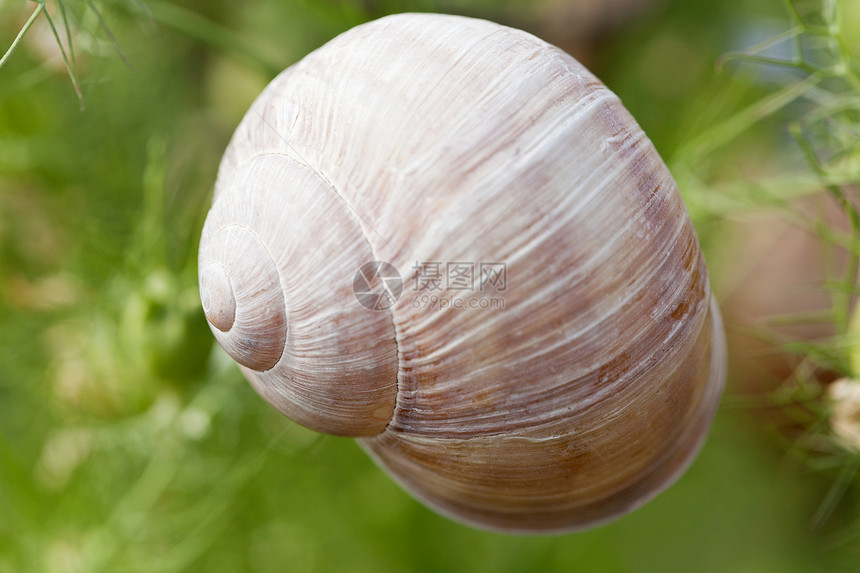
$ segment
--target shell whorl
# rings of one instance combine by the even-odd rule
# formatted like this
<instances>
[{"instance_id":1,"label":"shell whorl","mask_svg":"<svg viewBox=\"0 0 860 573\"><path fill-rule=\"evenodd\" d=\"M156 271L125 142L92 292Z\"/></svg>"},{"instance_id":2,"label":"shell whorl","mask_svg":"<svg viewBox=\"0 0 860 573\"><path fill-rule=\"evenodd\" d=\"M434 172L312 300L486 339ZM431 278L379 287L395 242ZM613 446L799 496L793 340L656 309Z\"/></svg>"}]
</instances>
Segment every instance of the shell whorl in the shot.
<instances>
[{"instance_id":1,"label":"shell whorl","mask_svg":"<svg viewBox=\"0 0 860 573\"><path fill-rule=\"evenodd\" d=\"M721 324L696 236L674 181L648 139L612 92L570 56L529 34L480 20L432 14L401 14L353 28L279 75L255 102L237 130L220 166L215 201L201 245L201 290L215 337L230 321L232 295L236 310L228 335L249 315L234 273L251 259L231 255L204 261L205 250L232 224L252 229L276 268L281 298L264 307L277 316L283 302L285 351L265 373L245 364L243 371L260 394L294 420L323 431L364 437L359 442L406 489L440 512L485 528L513 531L558 531L586 527L631 510L664 489L689 464L707 434L726 376ZM408 282L422 262L506 262L510 287L494 294L504 299L503 308L460 310L415 305L416 293L408 290L392 308L373 313L358 304L351 290L354 272L369 261L391 262ZM487 293L459 293L468 302ZM276 327L264 336L272 342L280 331Z\"/></svg>"},{"instance_id":2,"label":"shell whorl","mask_svg":"<svg viewBox=\"0 0 860 573\"><path fill-rule=\"evenodd\" d=\"M266 371L275 366L284 352L288 327L282 289L277 269L266 248L252 231L238 224L222 226L213 236L201 262L199 282L204 311L220 344L237 363L256 371Z\"/></svg>"},{"instance_id":3,"label":"shell whorl","mask_svg":"<svg viewBox=\"0 0 860 573\"><path fill-rule=\"evenodd\" d=\"M379 434L393 416L396 392L396 345L391 315L371 313L356 303L351 288L352 272L373 255L357 221L319 173L296 158L280 153L261 153L247 160L221 187L204 226L199 259L199 284L211 330L226 352L239 363L254 388L290 418L316 430L339 435L360 436Z\"/></svg>"}]
</instances>

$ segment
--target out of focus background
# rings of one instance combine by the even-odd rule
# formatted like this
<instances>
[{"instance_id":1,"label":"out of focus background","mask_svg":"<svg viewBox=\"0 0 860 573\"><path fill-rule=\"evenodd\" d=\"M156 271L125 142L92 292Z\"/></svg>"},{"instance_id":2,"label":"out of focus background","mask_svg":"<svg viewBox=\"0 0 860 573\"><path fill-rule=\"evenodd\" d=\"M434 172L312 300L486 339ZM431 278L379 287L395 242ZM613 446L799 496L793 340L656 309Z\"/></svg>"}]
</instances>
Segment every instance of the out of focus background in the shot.
<instances>
[{"instance_id":1,"label":"out of focus background","mask_svg":"<svg viewBox=\"0 0 860 573\"><path fill-rule=\"evenodd\" d=\"M105 0L29 2L0 0L0 54L13 45L0 67L0 573L386 571L814 572L860 570L860 406L849 397L860 372L860 313L856 313L860 160L860 0L473 0L247 0ZM336 35L361 22L403 11L440 11L486 18L530 31L574 54L616 92L649 135L678 181L705 249L714 290L723 308L731 347L731 372L717 421L700 456L682 480L637 512L589 532L547 537L515 537L476 531L428 511L399 488L350 440L314 434L280 416L251 390L231 361L216 347L199 307L196 283L196 246L221 154L252 100L275 75Z\"/></svg>"}]
</instances>

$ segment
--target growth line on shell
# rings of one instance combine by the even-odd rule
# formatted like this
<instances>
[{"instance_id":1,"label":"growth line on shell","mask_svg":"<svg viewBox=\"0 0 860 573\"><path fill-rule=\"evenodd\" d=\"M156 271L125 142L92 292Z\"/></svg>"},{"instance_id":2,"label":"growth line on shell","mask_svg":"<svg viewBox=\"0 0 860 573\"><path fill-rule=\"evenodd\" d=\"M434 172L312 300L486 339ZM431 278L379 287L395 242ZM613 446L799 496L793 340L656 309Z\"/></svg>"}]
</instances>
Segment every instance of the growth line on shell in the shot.
<instances>
[{"instance_id":1,"label":"growth line on shell","mask_svg":"<svg viewBox=\"0 0 860 573\"><path fill-rule=\"evenodd\" d=\"M358 218L390 247L392 247L388 240L371 225L347 200L337 189L331 181L318 169L301 155L277 129L272 125L257 111L253 110L263 123L271 129L288 147L296 156L318 175L343 202L352 213Z\"/></svg>"}]
</instances>

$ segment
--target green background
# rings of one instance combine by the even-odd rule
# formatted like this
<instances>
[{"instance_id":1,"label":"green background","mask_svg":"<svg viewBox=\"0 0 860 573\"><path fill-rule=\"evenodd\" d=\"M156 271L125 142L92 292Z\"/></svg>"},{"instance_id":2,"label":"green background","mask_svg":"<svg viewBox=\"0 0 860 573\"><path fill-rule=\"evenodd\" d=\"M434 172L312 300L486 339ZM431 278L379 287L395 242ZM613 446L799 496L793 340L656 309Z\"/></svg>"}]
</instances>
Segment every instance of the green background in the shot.
<instances>
[{"instance_id":1,"label":"green background","mask_svg":"<svg viewBox=\"0 0 860 573\"><path fill-rule=\"evenodd\" d=\"M212 339L197 305L196 245L221 154L248 105L275 74L347 28L394 11L441 11L483 17L529 30L574 52L622 98L677 175L703 242L718 297L736 257L727 238L731 227L701 194L748 175L751 163L763 172L801 164L780 120L757 124L723 149L698 151L695 136L716 131L736 113L786 80L777 72L748 65L714 66L721 54L745 48L790 27L783 3L764 0L634 2L604 16L571 15L568 2L271 1L97 2L129 65L120 56L88 5L68 0L83 111L43 17L0 73L0 573L16 572L537 571L672 571L791 572L860 570L856 488L848 487L835 505L825 503L835 479L829 472L814 472L785 453L765 408L746 407L743 366L734 362L726 397L702 454L679 482L635 513L588 532L546 537L516 537L473 530L430 512L398 488L351 440L317 435L285 420L256 395ZM0 45L10 44L36 4L0 1ZM698 154L698 185L684 174L684 157ZM857 1L843 3L857 24ZM61 23L56 5L49 12Z\"/></svg>"}]
</instances>

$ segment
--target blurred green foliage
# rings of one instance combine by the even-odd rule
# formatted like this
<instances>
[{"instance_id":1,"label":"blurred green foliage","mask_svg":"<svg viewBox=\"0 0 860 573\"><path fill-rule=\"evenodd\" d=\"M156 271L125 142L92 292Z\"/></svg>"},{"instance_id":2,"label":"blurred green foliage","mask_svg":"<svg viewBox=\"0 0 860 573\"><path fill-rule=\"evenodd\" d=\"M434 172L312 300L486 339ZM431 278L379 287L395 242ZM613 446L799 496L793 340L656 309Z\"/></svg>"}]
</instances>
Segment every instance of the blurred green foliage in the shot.
<instances>
[{"instance_id":1,"label":"blurred green foliage","mask_svg":"<svg viewBox=\"0 0 860 573\"><path fill-rule=\"evenodd\" d=\"M701 457L679 483L634 514L590 532L554 537L517 538L472 530L429 512L393 484L350 440L317 435L287 421L255 395L230 360L214 345L196 299L196 244L223 148L251 101L277 72L349 27L394 11L435 10L484 17L523 28L571 47L624 101L674 169L716 273L721 271L723 213L752 207L747 187L729 187L751 173L777 172L803 159L784 131L754 119L722 147L700 136L717 137L782 81L742 66L732 74L714 72L720 55L751 45L792 26L782 3L764 0L642 2L630 19L622 10L569 37L552 24L568 5L563 1L301 0L243 3L153 0L86 2L65 1L75 51L67 50L85 106L82 111L49 25L39 17L0 73L0 407L0 572L365 571L699 571L766 572L855 571L860 560L856 537L840 535L853 524L851 510L839 512L822 528L812 528L812 517L829 487L829 480L786 460L746 412L724 407ZM10 45L37 5L0 0L0 41ZM783 191L804 195L820 185L812 176L773 183ZM848 0L845 11L860 39L860 2ZM44 4L65 41L59 3ZM858 508L858 492L848 489L841 507Z\"/></svg>"}]
</instances>

